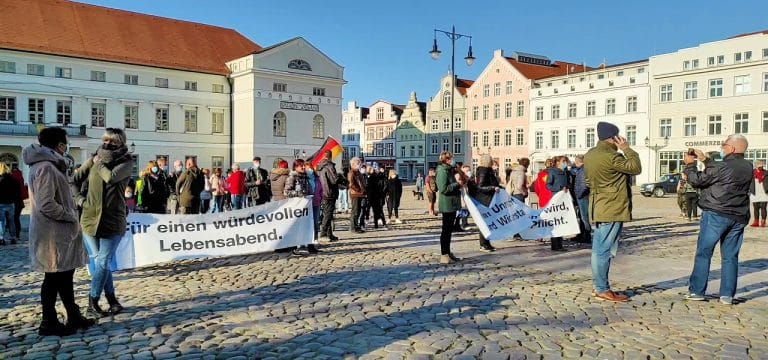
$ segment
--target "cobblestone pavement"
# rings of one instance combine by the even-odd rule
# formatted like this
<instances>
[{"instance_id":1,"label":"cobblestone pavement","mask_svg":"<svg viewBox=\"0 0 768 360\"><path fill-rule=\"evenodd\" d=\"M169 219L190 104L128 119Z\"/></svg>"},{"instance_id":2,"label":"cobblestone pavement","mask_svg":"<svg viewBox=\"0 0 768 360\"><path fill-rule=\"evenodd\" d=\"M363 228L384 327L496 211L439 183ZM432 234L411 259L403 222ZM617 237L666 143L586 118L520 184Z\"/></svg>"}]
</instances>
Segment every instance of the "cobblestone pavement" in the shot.
<instances>
[{"instance_id":1,"label":"cobblestone pavement","mask_svg":"<svg viewBox=\"0 0 768 360\"><path fill-rule=\"evenodd\" d=\"M550 254L547 243L514 241L496 242L499 252L479 253L476 233L456 234L453 247L466 260L452 266L437 266L439 219L424 214L424 202L415 202L405 190L402 223L389 230L370 231L362 236L348 234L344 217L336 223L342 241L324 246L318 256L299 258L273 253L204 260L188 260L115 274L117 293L126 311L76 335L63 338L38 336L40 274L28 271L27 244L0 247L0 358L119 359L205 358L214 359L290 358L325 359L359 358L414 359L541 359L575 358L602 359L768 359L768 229L748 229L741 256L739 304L729 307L714 301L688 303L681 299L692 263L698 224L680 220L672 197L661 199L636 197L636 221L629 224L611 274L613 288L632 294L632 302L620 304L600 302L590 298L589 249L568 244L569 252ZM85 270L76 271L76 296L84 308L89 284ZM717 290L719 258L715 258L710 293Z\"/></svg>"}]
</instances>

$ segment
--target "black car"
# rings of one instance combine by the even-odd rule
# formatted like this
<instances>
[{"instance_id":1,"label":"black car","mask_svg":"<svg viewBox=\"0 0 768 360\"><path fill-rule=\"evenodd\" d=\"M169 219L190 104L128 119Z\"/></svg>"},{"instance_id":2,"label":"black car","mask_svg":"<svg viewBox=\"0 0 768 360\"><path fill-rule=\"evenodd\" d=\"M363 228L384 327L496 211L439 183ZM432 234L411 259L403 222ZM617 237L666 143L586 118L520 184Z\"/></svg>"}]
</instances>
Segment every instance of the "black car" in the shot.
<instances>
[{"instance_id":1,"label":"black car","mask_svg":"<svg viewBox=\"0 0 768 360\"><path fill-rule=\"evenodd\" d=\"M640 191L642 195L648 197L652 195L656 197L662 197L668 193L676 193L677 187L680 180L680 174L668 174L660 177L658 182L642 184L640 187Z\"/></svg>"}]
</instances>

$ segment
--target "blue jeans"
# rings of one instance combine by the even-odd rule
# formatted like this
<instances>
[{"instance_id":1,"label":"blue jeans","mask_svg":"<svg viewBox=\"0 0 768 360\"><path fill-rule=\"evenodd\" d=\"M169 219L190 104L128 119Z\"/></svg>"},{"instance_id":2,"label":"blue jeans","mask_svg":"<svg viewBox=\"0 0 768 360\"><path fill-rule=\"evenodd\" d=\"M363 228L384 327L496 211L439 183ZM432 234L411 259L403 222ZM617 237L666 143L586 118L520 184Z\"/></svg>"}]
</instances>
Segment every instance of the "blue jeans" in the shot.
<instances>
[{"instance_id":1,"label":"blue jeans","mask_svg":"<svg viewBox=\"0 0 768 360\"><path fill-rule=\"evenodd\" d=\"M226 195L214 195L210 212L211 213L223 212L224 210L224 196Z\"/></svg>"},{"instance_id":2,"label":"blue jeans","mask_svg":"<svg viewBox=\"0 0 768 360\"><path fill-rule=\"evenodd\" d=\"M7 225L9 229L9 233L11 238L16 238L16 229L14 215L15 208L15 204L11 203L12 204L0 204L0 239L4 239L5 226Z\"/></svg>"},{"instance_id":3,"label":"blue jeans","mask_svg":"<svg viewBox=\"0 0 768 360\"><path fill-rule=\"evenodd\" d=\"M616 256L618 249L618 242L621 231L623 227L623 222L609 222L605 223L597 223L594 232L592 240L592 244L591 263L594 289L597 293L601 293L610 290L608 277L611 259Z\"/></svg>"},{"instance_id":4,"label":"blue jeans","mask_svg":"<svg viewBox=\"0 0 768 360\"><path fill-rule=\"evenodd\" d=\"M244 208L243 207L244 195L236 195L232 194L231 197L231 204L232 210L236 210Z\"/></svg>"},{"instance_id":5,"label":"blue jeans","mask_svg":"<svg viewBox=\"0 0 768 360\"><path fill-rule=\"evenodd\" d=\"M738 273L738 257L743 240L743 236L745 225L710 211L703 211L700 223L700 231L697 242L697 247L693 270L689 282L689 294L705 295L707 287L712 256L716 244L720 243L721 265L720 297L734 297L736 292Z\"/></svg>"},{"instance_id":6,"label":"blue jeans","mask_svg":"<svg viewBox=\"0 0 768 360\"><path fill-rule=\"evenodd\" d=\"M90 297L95 298L100 298L102 291L112 296L115 292L111 268L115 267L115 253L118 245L123 236L117 235L99 238L88 235L83 232L83 238L89 258L89 268L92 278L91 284Z\"/></svg>"},{"instance_id":7,"label":"blue jeans","mask_svg":"<svg viewBox=\"0 0 768 360\"><path fill-rule=\"evenodd\" d=\"M337 201L336 209L339 211L345 211L349 210L350 206L348 190L344 189L345 190L339 190L339 197Z\"/></svg>"},{"instance_id":8,"label":"blue jeans","mask_svg":"<svg viewBox=\"0 0 768 360\"><path fill-rule=\"evenodd\" d=\"M592 231L589 218L589 198L588 196L577 200L577 204L579 208L580 212L580 216L585 228L588 233Z\"/></svg>"},{"instance_id":9,"label":"blue jeans","mask_svg":"<svg viewBox=\"0 0 768 360\"><path fill-rule=\"evenodd\" d=\"M322 214L321 206L314 206L313 204L313 223L314 235L315 239L317 239L320 225L320 218Z\"/></svg>"}]
</instances>

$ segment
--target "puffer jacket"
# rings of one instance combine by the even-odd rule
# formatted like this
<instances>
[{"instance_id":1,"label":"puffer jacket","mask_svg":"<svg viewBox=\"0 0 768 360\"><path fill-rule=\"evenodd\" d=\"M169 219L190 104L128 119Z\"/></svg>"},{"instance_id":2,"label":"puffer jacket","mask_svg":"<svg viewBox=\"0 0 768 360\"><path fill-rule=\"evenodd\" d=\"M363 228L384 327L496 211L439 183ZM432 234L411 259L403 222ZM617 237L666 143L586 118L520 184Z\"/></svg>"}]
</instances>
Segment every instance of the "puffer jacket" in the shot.
<instances>
[{"instance_id":1,"label":"puffer jacket","mask_svg":"<svg viewBox=\"0 0 768 360\"><path fill-rule=\"evenodd\" d=\"M721 162L707 162L704 171L698 171L696 164L690 164L683 170L688 178L688 183L700 191L698 206L705 211L711 211L742 224L747 224L750 218L749 197L750 183L754 183L751 163L744 159L744 154L730 154Z\"/></svg>"},{"instance_id":2,"label":"puffer jacket","mask_svg":"<svg viewBox=\"0 0 768 360\"><path fill-rule=\"evenodd\" d=\"M299 173L295 171L291 171L285 183L284 190L283 192L284 196L289 198L294 197L305 197L312 194L312 188L309 182L309 178L306 173Z\"/></svg>"},{"instance_id":3,"label":"puffer jacket","mask_svg":"<svg viewBox=\"0 0 768 360\"><path fill-rule=\"evenodd\" d=\"M528 194L528 186L526 172L527 171L525 167L521 165L517 165L510 173L509 178L507 182L506 188L507 192L511 195L522 195L527 198Z\"/></svg>"},{"instance_id":4,"label":"puffer jacket","mask_svg":"<svg viewBox=\"0 0 768 360\"><path fill-rule=\"evenodd\" d=\"M338 197L339 193L339 189L337 181L338 178L334 163L327 159L323 159L317 166L317 175L320 179L323 190L323 197L326 199L335 201Z\"/></svg>"},{"instance_id":5,"label":"puffer jacket","mask_svg":"<svg viewBox=\"0 0 768 360\"><path fill-rule=\"evenodd\" d=\"M275 201L284 200L286 197L284 193L285 188L287 180L289 176L290 171L285 168L276 168L271 171L269 178L271 183L272 200Z\"/></svg>"},{"instance_id":6,"label":"puffer jacket","mask_svg":"<svg viewBox=\"0 0 768 360\"><path fill-rule=\"evenodd\" d=\"M590 221L595 223L610 222L626 222L632 220L632 210L631 191L629 177L640 174L642 170L639 154L630 148L623 151L623 155L617 151L616 146L601 140L597 145L585 154L584 165L584 172L587 185L590 189L589 202L589 211Z\"/></svg>"}]
</instances>

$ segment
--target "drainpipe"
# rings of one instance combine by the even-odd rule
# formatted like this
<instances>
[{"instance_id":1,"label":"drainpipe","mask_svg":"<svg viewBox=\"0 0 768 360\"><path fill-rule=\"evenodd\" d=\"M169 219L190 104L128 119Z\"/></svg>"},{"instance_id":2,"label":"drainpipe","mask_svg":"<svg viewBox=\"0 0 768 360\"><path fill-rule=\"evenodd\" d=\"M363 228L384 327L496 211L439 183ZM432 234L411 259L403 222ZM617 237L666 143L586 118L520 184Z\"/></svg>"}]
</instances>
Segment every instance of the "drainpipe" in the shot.
<instances>
[{"instance_id":1,"label":"drainpipe","mask_svg":"<svg viewBox=\"0 0 768 360\"><path fill-rule=\"evenodd\" d=\"M228 168L228 169L232 167L233 162L234 150L234 97L233 84L234 82L232 78L228 76L227 79L230 86L230 91L229 122L230 127L229 144L229 158L230 162Z\"/></svg>"}]
</instances>

